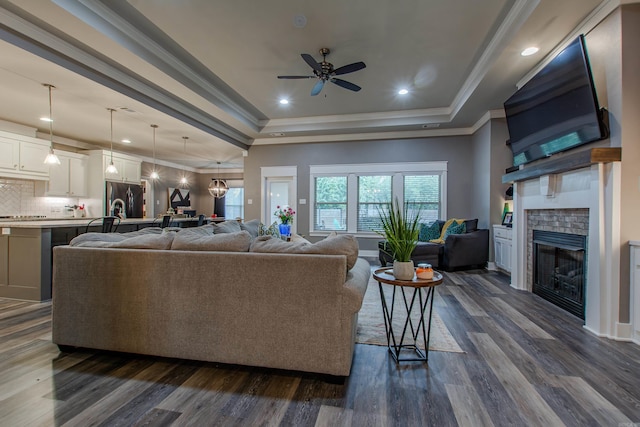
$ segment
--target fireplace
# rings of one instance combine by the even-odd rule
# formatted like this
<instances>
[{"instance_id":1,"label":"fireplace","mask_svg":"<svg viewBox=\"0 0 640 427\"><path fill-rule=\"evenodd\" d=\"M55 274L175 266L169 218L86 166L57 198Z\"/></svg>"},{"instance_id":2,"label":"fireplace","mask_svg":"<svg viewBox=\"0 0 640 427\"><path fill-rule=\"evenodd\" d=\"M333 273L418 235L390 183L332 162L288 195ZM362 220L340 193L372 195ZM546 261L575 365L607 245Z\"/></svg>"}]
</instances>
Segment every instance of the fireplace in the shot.
<instances>
[{"instance_id":1,"label":"fireplace","mask_svg":"<svg viewBox=\"0 0 640 427\"><path fill-rule=\"evenodd\" d=\"M533 282L532 291L538 295L584 320L585 316L585 297L586 269L585 256L587 245L587 236L581 235L541 230L533 230Z\"/></svg>"}]
</instances>

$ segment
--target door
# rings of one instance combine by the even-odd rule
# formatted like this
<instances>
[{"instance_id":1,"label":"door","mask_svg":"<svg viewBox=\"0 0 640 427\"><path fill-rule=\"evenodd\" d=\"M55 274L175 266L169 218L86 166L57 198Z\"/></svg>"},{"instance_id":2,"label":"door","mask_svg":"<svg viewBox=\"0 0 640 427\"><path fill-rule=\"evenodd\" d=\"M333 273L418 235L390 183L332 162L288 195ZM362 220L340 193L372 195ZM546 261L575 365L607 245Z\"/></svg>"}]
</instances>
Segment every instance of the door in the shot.
<instances>
[{"instance_id":1,"label":"door","mask_svg":"<svg viewBox=\"0 0 640 427\"><path fill-rule=\"evenodd\" d=\"M296 201L297 193L296 183L297 183L297 167L262 167L262 187L263 191L262 204L262 222L268 225L274 222L280 223L280 220L274 214L278 207L288 206L297 211ZM297 230L296 224L299 218L296 216L293 221L292 232Z\"/></svg>"}]
</instances>

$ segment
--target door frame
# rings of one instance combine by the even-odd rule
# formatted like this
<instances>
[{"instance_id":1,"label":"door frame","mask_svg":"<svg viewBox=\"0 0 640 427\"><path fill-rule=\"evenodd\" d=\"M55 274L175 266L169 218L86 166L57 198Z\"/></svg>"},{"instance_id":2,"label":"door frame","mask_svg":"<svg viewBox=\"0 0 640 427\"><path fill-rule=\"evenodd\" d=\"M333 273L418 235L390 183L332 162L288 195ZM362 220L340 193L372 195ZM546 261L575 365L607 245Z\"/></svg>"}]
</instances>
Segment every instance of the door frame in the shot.
<instances>
[{"instance_id":1,"label":"door frame","mask_svg":"<svg viewBox=\"0 0 640 427\"><path fill-rule=\"evenodd\" d=\"M274 166L272 167L261 167L261 198L260 202L261 220L263 224L270 224L271 212L267 212L268 207L267 204L267 180L269 179L280 178L291 182L290 195L291 199L289 205L293 210L297 212L297 166ZM293 221L292 232L293 232L297 229L296 224L297 221Z\"/></svg>"}]
</instances>

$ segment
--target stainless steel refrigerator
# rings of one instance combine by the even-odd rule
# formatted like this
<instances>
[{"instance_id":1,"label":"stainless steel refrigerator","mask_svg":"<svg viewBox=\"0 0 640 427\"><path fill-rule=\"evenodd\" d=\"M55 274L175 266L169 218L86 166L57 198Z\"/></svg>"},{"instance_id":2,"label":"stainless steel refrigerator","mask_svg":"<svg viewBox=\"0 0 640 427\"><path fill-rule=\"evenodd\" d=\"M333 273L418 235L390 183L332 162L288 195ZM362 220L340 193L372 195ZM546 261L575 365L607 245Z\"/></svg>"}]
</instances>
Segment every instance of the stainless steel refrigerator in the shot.
<instances>
[{"instance_id":1,"label":"stainless steel refrigerator","mask_svg":"<svg viewBox=\"0 0 640 427\"><path fill-rule=\"evenodd\" d=\"M142 185L107 181L106 184L106 192L107 202L105 208L105 215L111 215L111 207L114 200L119 199L124 203L124 213L126 214L126 218L143 218L144 193Z\"/></svg>"}]
</instances>

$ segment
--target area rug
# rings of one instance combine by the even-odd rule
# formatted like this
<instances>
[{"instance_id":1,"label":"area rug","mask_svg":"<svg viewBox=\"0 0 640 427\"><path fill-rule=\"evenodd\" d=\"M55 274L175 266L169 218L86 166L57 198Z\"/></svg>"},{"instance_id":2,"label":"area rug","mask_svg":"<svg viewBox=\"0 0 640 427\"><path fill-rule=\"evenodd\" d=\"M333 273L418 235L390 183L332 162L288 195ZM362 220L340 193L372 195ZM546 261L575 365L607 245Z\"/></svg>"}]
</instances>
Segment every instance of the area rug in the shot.
<instances>
[{"instance_id":1,"label":"area rug","mask_svg":"<svg viewBox=\"0 0 640 427\"><path fill-rule=\"evenodd\" d=\"M358 318L356 342L362 344L387 346L387 340L378 284L375 280L371 279L368 286ZM436 311L434 306L431 331L429 350L436 351L464 353ZM406 316L406 310L401 300L399 288L396 292L396 312L394 312L394 330L397 340L399 340ZM391 300L392 286L383 285L389 305ZM424 341L421 333L418 339L418 346L424 350ZM417 307L414 307L414 313L417 317Z\"/></svg>"}]
</instances>

